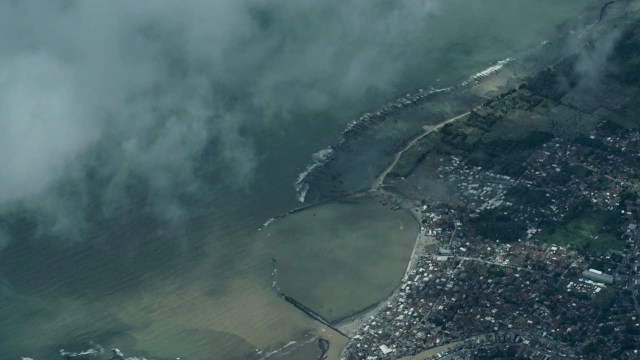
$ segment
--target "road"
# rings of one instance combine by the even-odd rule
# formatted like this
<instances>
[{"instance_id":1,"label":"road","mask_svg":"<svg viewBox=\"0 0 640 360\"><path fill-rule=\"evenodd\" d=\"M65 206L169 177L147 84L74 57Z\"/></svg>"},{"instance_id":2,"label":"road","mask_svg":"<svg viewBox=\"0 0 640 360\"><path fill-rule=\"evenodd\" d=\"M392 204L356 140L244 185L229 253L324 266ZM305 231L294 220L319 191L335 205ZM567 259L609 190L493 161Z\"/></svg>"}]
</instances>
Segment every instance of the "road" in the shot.
<instances>
[{"instance_id":1,"label":"road","mask_svg":"<svg viewBox=\"0 0 640 360\"><path fill-rule=\"evenodd\" d=\"M535 272L534 270L527 268L520 267L491 261L478 258L456 256L455 256L454 255L453 259L459 259L469 261L475 261L498 266L507 267L515 269L524 271Z\"/></svg>"}]
</instances>

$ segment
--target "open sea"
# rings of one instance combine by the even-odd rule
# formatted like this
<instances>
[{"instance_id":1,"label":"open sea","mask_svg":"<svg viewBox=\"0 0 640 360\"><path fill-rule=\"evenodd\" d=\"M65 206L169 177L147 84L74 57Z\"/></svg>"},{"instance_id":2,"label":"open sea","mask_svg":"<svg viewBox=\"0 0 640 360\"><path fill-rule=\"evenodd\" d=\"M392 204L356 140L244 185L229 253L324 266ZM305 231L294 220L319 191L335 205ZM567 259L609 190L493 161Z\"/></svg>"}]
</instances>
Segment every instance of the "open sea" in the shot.
<instances>
[{"instance_id":1,"label":"open sea","mask_svg":"<svg viewBox=\"0 0 640 360\"><path fill-rule=\"evenodd\" d=\"M200 196L183 199L186 216L178 229L167 229L158 218L129 204L115 210L121 215L91 225L83 235L90 240L62 242L34 231L29 214L15 215L11 222L14 239L0 251L0 359L19 359L24 356L39 360L58 359L58 350L81 351L98 344L106 349L116 346L129 356L145 356L150 359L257 359L261 358L314 359L319 355L314 337L320 336L330 340L329 358L335 359L346 339L281 299L278 292L284 292L333 322L342 319L385 299L402 279L419 228L410 214L381 205L377 199L366 198L325 204L266 222L301 205L294 184L300 175L313 161L314 154L334 143L347 124L361 115L419 88L452 86L506 58L536 46L566 29L562 25L599 6L603 1L514 0L455 0L438 2L439 7L420 24L420 32L408 33L399 46L390 46L403 66L394 70L393 85L365 89L346 99L331 93L312 107L291 105L285 125L260 120L241 130L257 151L252 177L241 185L225 180L227 169L204 156L202 174L209 184ZM134 198L145 192L142 184L129 190ZM367 163L363 163L352 171L366 171Z\"/></svg>"}]
</instances>

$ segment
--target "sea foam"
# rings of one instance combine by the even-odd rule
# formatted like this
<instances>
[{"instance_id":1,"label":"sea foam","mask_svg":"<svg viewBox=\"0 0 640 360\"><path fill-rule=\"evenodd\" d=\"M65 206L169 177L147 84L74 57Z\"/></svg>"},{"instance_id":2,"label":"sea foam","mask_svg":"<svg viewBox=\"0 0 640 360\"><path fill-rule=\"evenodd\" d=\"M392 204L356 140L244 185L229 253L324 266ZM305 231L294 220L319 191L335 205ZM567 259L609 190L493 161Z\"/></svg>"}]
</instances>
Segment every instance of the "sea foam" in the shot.
<instances>
[{"instance_id":1,"label":"sea foam","mask_svg":"<svg viewBox=\"0 0 640 360\"><path fill-rule=\"evenodd\" d=\"M483 78L495 73L499 71L507 64L511 62L516 59L513 57L509 57L499 61L495 64L473 75L463 82L461 86L465 86L475 81L477 81Z\"/></svg>"},{"instance_id":2,"label":"sea foam","mask_svg":"<svg viewBox=\"0 0 640 360\"><path fill-rule=\"evenodd\" d=\"M312 155L312 162L298 175L297 180L294 185L296 190L298 200L302 203L304 203L308 189L309 189L309 184L305 180L313 171L327 163L330 160L334 153L333 147L328 147L317 152Z\"/></svg>"}]
</instances>

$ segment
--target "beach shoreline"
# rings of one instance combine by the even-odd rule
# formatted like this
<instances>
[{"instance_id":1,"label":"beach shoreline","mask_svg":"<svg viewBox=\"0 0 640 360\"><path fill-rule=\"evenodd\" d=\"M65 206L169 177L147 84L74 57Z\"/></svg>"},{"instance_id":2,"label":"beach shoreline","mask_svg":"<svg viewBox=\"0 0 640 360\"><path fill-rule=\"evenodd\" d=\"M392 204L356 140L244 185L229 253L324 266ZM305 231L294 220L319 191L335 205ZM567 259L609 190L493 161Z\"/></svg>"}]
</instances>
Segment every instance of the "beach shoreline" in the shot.
<instances>
[{"instance_id":1,"label":"beach shoreline","mask_svg":"<svg viewBox=\"0 0 640 360\"><path fill-rule=\"evenodd\" d=\"M464 118L480 106L474 106L471 110L449 118L436 124L424 125L424 132L410 140L395 153L391 162L379 175L371 185L369 192L402 198L403 202L408 203L413 199L404 198L400 195L384 189L386 179L405 152L413 147L418 141L448 124ZM504 94L527 80L516 75L516 71L509 69L502 72L500 67L494 73L478 80L472 90L481 97L488 99ZM399 293L401 288L397 288L388 298L375 305L340 322L336 326L352 337L357 335L358 330L365 326L368 320L373 318L387 307ZM424 235L422 231L418 234L403 280L404 282L411 272L415 270L417 260L426 254L437 252L437 244L434 237ZM447 344L440 347L431 349L415 356L410 356L402 359L416 359L420 356L430 356L447 347L451 347L454 344ZM404 207L412 213L419 226L421 226L420 216L415 207L409 205ZM589 30L596 34L603 29L586 26L584 30ZM545 65L544 68L554 66L558 61ZM340 358L345 358L343 352ZM432 249L427 248L434 245Z\"/></svg>"},{"instance_id":2,"label":"beach shoreline","mask_svg":"<svg viewBox=\"0 0 640 360\"><path fill-rule=\"evenodd\" d=\"M440 121L423 117L423 122L419 127L422 131L412 136L389 155L390 160L367 187L350 192L333 192L334 198L312 198L311 202L276 218L308 209L331 202L366 196L374 196L393 197L400 200L403 204L402 208L410 212L416 221L417 225L421 227L420 212L411 199L406 199L390 190L385 189L386 181L403 154L426 136L442 129L445 125L463 119L489 99L502 95L526 82L528 78L547 68L555 65L570 54L564 53L564 43L569 36L563 33L552 41L545 41L529 53L517 58L509 58L509 61L501 61L487 68L492 71L485 71L471 76L462 87L446 90L448 96L472 99L466 102L466 108L459 103L460 108L456 107L455 112ZM401 289L397 287L387 298L338 321L331 323L351 338L372 318L385 309ZM437 251L435 238L424 235L421 230L417 236L402 280L406 280L420 258L427 252ZM368 131L378 131L369 127L383 126L383 124L373 123L362 129L358 124L351 126L347 135L354 137L366 137ZM325 178L332 170L325 170L338 157L342 155L340 147L330 147L334 150L327 162L314 167L315 171L323 171ZM582 24L576 35L584 43L588 35L602 30L595 24ZM310 177L302 180L308 180L312 190L315 180ZM346 141L344 136L339 145L343 146Z\"/></svg>"}]
</instances>

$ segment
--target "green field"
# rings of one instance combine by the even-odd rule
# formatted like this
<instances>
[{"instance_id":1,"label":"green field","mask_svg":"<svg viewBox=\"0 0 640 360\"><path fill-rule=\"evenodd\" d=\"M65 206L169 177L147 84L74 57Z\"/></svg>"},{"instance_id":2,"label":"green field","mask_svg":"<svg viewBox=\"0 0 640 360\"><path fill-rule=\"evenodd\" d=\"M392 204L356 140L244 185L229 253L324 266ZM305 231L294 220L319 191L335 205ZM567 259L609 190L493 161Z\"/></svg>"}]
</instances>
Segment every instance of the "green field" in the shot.
<instances>
[{"instance_id":1,"label":"green field","mask_svg":"<svg viewBox=\"0 0 640 360\"><path fill-rule=\"evenodd\" d=\"M544 229L535 239L547 243L562 245L569 245L577 248L599 252L604 252L610 249L615 250L621 250L624 244L618 239L610 233L603 231L603 227L611 216L611 214L592 211L586 211L564 224L561 224Z\"/></svg>"},{"instance_id":2,"label":"green field","mask_svg":"<svg viewBox=\"0 0 640 360\"><path fill-rule=\"evenodd\" d=\"M569 174L576 176L583 179L586 178L590 177L593 173L593 171L580 164L569 164L567 168Z\"/></svg>"},{"instance_id":3,"label":"green field","mask_svg":"<svg viewBox=\"0 0 640 360\"><path fill-rule=\"evenodd\" d=\"M458 149L452 147L442 141L442 136L440 132L432 132L419 140L411 147L404 152L390 173L391 176L400 177L406 177L410 175L416 167L416 166L420 164L425 157L433 151L443 154L460 155L465 153Z\"/></svg>"},{"instance_id":4,"label":"green field","mask_svg":"<svg viewBox=\"0 0 640 360\"><path fill-rule=\"evenodd\" d=\"M526 103L521 95L527 90L522 90L495 101L481 109L456 121L443 126L440 130L427 135L404 152L390 174L397 177L408 177L413 171L429 154L436 152L440 154L461 156L468 159L472 165L481 166L487 170L510 176L520 176L524 170L522 163L541 145L553 138L553 134L547 131L547 127L539 124L548 121L543 118L538 117L536 121L532 120L532 113L523 109ZM515 111L508 118L504 116L507 108Z\"/></svg>"}]
</instances>

